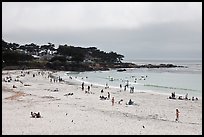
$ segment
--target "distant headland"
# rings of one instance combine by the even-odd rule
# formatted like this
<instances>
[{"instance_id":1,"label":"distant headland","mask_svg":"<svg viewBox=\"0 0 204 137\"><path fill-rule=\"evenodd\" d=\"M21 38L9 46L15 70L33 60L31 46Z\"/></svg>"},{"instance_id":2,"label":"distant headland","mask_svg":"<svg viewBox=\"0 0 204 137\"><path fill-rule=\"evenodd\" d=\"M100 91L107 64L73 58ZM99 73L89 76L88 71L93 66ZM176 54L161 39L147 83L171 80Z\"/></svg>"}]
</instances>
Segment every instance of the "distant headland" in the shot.
<instances>
[{"instance_id":1,"label":"distant headland","mask_svg":"<svg viewBox=\"0 0 204 137\"><path fill-rule=\"evenodd\" d=\"M121 70L120 68L164 68L181 67L185 66L179 66L172 64L163 64L155 65L151 64L143 65L138 65L133 63L121 62L125 56L112 51L108 53L100 50L95 47L89 47L87 48L70 46L66 45L59 45L58 48L55 48L55 45L51 43L44 45L38 45L33 43L29 44L21 45L16 43L12 43L6 42L2 38L2 69L48 69L52 70L71 71L87 71L108 70L111 68L117 68ZM122 70L125 71L125 69Z\"/></svg>"}]
</instances>

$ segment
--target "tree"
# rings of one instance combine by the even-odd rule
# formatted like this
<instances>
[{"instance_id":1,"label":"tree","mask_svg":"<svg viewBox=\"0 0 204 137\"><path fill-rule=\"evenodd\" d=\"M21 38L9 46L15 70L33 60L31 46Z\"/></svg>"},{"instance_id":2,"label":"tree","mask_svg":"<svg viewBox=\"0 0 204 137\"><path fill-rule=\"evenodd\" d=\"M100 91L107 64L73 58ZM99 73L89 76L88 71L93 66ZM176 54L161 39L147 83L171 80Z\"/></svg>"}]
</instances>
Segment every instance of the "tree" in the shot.
<instances>
[{"instance_id":1,"label":"tree","mask_svg":"<svg viewBox=\"0 0 204 137\"><path fill-rule=\"evenodd\" d=\"M55 47L54 49L55 45L51 43L48 43L48 45L42 45L40 48L40 50L45 50L46 54L48 54L48 51L55 51Z\"/></svg>"}]
</instances>

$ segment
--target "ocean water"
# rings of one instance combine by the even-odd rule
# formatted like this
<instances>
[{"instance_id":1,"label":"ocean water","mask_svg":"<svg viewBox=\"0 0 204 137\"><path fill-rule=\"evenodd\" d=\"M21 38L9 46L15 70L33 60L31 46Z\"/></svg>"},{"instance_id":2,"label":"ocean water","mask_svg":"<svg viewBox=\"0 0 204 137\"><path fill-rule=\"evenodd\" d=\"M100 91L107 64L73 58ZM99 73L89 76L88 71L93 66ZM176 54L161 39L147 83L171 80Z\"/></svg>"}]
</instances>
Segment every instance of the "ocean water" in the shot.
<instances>
[{"instance_id":1,"label":"ocean water","mask_svg":"<svg viewBox=\"0 0 204 137\"><path fill-rule=\"evenodd\" d=\"M168 95L171 95L172 91L176 93L176 95L180 95L184 96L187 92L189 97L202 97L202 60L164 60L166 61L160 60L129 60L128 62L132 62L138 64L165 64L170 63L172 64L185 66L185 68L131 68L125 69L128 71L118 72L116 68L108 71L101 71L75 72L64 72L59 75L65 80L69 79L71 75L71 77L76 81L81 83L85 81L85 84L92 84L104 86L108 85L108 86L120 89L124 92L129 92L129 88L125 91L124 90L124 86L128 83L128 87L134 87L136 93L138 91L155 92ZM123 86L120 88L120 83Z\"/></svg>"}]
</instances>

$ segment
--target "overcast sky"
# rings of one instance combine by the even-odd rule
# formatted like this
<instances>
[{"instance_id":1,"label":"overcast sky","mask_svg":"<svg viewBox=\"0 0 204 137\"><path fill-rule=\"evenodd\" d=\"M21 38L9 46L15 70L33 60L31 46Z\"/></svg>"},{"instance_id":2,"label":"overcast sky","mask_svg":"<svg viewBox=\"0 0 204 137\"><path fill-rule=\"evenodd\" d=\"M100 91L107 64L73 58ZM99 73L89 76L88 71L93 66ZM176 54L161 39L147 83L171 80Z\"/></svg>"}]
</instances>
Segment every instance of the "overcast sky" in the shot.
<instances>
[{"instance_id":1,"label":"overcast sky","mask_svg":"<svg viewBox=\"0 0 204 137\"><path fill-rule=\"evenodd\" d=\"M32 3L18 2L2 2L2 39L8 42L23 44L33 43L41 45L50 42L57 46L66 44L75 46L86 47L94 46L101 50L108 52L113 51L125 56L125 59L202 59L202 2L169 2L152 2L112 2L114 3L106 2L84 2L86 3L78 2L36 2Z\"/></svg>"}]
</instances>

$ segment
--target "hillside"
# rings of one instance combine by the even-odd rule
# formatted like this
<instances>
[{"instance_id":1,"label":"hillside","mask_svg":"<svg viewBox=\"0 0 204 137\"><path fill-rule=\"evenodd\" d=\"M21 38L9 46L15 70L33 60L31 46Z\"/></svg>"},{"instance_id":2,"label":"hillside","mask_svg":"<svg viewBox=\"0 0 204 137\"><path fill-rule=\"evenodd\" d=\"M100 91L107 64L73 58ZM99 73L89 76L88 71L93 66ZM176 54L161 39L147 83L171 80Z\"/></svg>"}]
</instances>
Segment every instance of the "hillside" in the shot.
<instances>
[{"instance_id":1,"label":"hillside","mask_svg":"<svg viewBox=\"0 0 204 137\"><path fill-rule=\"evenodd\" d=\"M9 43L2 40L2 69L49 69L53 70L76 71L89 71L104 70L108 70L111 68L165 68L180 67L184 66L178 66L171 64L162 64L156 65L152 64L140 65L129 63L121 62L125 56L112 51L108 53L100 50L95 47L89 47L87 48L70 46L66 45L60 45L56 49L54 44L50 43L46 45L38 45L33 43L24 45L20 45L16 43ZM119 71L125 71L125 69L119 69Z\"/></svg>"},{"instance_id":2,"label":"hillside","mask_svg":"<svg viewBox=\"0 0 204 137\"><path fill-rule=\"evenodd\" d=\"M33 43L24 45L22 45L15 43L9 43L2 40L2 68L5 69L10 69L15 68L13 69L34 68L39 68L59 70L73 70L77 71L96 70L107 70L110 68L118 67L122 67L123 65L127 66L127 63L122 63L124 56L115 52L111 51L112 52L107 53L98 49L95 47L84 48L65 45L59 45L58 48L55 48L55 44L49 43L46 45L38 45Z\"/></svg>"}]
</instances>

